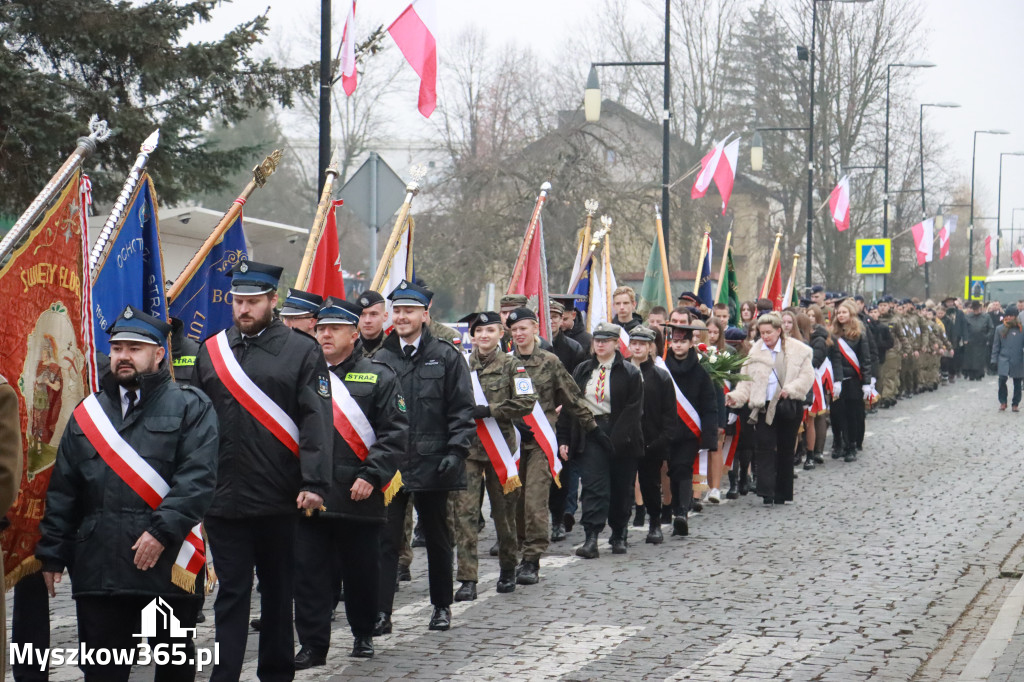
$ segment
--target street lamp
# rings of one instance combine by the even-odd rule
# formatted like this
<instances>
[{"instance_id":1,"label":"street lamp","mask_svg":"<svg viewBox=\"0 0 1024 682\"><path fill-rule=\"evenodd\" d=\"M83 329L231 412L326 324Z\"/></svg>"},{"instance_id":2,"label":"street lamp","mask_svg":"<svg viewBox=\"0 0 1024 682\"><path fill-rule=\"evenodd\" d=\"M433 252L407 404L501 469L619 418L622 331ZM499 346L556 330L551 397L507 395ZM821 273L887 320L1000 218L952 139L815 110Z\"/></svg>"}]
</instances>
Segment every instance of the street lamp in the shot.
<instances>
[{"instance_id":1,"label":"street lamp","mask_svg":"<svg viewBox=\"0 0 1024 682\"><path fill-rule=\"evenodd\" d=\"M1000 153L997 200L996 261L996 268L999 269L1000 257L1001 225L1001 193L1002 171L1003 157L1008 156L1024 156L1024 152L1006 152Z\"/></svg>"},{"instance_id":2,"label":"street lamp","mask_svg":"<svg viewBox=\"0 0 1024 682\"><path fill-rule=\"evenodd\" d=\"M670 227L669 181L670 163L670 101L671 97L670 80L670 16L671 0L665 0L664 23L664 58L660 61L635 61L595 62L591 64L584 93L584 113L586 122L597 122L600 117L601 99L600 86L596 66L663 66L663 108L662 112L663 138L662 179L662 228L666 258L668 261Z\"/></svg>"},{"instance_id":3,"label":"street lamp","mask_svg":"<svg viewBox=\"0 0 1024 682\"><path fill-rule=\"evenodd\" d=\"M920 157L921 191L922 220L926 219L927 215L925 190L924 171L923 134L923 112L925 107L946 108L959 108L960 104L951 102L941 102L937 103L923 103L920 105L919 146ZM926 298L930 298L930 281L929 262L924 263ZM937 229L941 229L941 220L939 224Z\"/></svg>"},{"instance_id":4,"label":"street lamp","mask_svg":"<svg viewBox=\"0 0 1024 682\"><path fill-rule=\"evenodd\" d=\"M763 139L759 131L755 131L752 141L750 165L753 172L760 172L763 168Z\"/></svg>"},{"instance_id":5,"label":"street lamp","mask_svg":"<svg viewBox=\"0 0 1024 682\"><path fill-rule=\"evenodd\" d=\"M974 210L975 180L976 155L977 137L979 134L1000 135L1008 135L1010 132L1002 129L992 129L988 130L975 130L973 134L972 161L971 188L969 230L969 259L968 282L970 283L973 278L973 261L974 221L975 223Z\"/></svg>"}]
</instances>

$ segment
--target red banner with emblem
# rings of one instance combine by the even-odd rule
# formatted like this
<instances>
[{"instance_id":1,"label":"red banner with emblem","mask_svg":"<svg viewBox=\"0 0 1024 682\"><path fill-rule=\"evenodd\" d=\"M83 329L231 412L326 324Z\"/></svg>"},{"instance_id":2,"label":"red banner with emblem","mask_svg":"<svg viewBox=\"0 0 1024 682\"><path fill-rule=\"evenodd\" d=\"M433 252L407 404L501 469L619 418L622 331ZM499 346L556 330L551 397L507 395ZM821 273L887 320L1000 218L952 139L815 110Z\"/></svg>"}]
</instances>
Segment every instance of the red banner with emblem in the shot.
<instances>
[{"instance_id":1,"label":"red banner with emblem","mask_svg":"<svg viewBox=\"0 0 1024 682\"><path fill-rule=\"evenodd\" d=\"M91 353L88 293L90 289L82 180L80 173L74 172L66 185L54 194L54 198L38 222L27 231L0 270L0 298L4 303L4 343L0 353L0 371L18 392L24 454L24 471L18 496L7 516L11 525L0 535L4 556L4 573L8 590L20 578L39 569L34 554L47 491L62 433L76 405L90 392L89 369Z\"/></svg>"}]
</instances>

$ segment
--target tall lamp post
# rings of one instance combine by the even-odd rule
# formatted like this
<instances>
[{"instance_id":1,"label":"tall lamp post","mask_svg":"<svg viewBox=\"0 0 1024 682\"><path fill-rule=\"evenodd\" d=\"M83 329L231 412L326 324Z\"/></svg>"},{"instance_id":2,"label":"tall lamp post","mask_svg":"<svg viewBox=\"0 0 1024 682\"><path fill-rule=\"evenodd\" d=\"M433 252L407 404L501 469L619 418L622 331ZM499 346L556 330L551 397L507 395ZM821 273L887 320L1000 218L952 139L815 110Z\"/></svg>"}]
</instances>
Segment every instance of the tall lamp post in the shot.
<instances>
[{"instance_id":1,"label":"tall lamp post","mask_svg":"<svg viewBox=\"0 0 1024 682\"><path fill-rule=\"evenodd\" d=\"M927 218L925 186L923 142L923 113L925 107L946 108L959 108L960 104L951 102L941 102L937 103L923 103L920 105L919 143L921 186L922 221ZM924 263L926 298L930 298L930 281L929 262Z\"/></svg>"},{"instance_id":2,"label":"tall lamp post","mask_svg":"<svg viewBox=\"0 0 1024 682\"><path fill-rule=\"evenodd\" d=\"M1008 135L1010 132L1002 129L990 129L988 130L975 130L973 134L972 159L971 188L969 228L969 259L968 282L973 282L973 262L974 254L973 249L975 216L974 215L975 177L977 137L979 134L1000 135Z\"/></svg>"},{"instance_id":3,"label":"tall lamp post","mask_svg":"<svg viewBox=\"0 0 1024 682\"><path fill-rule=\"evenodd\" d=\"M1004 152L1000 153L998 182L997 199L997 217L996 240L996 268L999 269L1000 259L1000 243L1002 238L1001 227L1001 200L1002 174L1003 158L1006 156L1024 156L1024 152ZM1012 225L1012 217L1011 219L1011 227Z\"/></svg>"},{"instance_id":4,"label":"tall lamp post","mask_svg":"<svg viewBox=\"0 0 1024 682\"><path fill-rule=\"evenodd\" d=\"M662 172L662 220L665 254L668 261L670 229L669 176L670 170L670 102L671 98L670 79L670 14L671 0L665 0L664 23L664 58L660 61L635 61L595 62L591 64L584 95L584 112L586 122L597 122L600 118L601 98L600 87L596 66L663 66L663 99L662 122L663 127Z\"/></svg>"}]
</instances>

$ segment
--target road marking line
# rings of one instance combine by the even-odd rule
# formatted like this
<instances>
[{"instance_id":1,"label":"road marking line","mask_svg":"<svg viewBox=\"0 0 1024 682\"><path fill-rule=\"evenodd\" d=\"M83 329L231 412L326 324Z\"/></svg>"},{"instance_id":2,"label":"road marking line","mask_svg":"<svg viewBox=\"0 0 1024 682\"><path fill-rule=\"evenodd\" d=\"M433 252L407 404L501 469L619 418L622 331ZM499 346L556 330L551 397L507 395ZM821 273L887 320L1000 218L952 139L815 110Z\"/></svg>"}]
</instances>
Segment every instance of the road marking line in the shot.
<instances>
[{"instance_id":1,"label":"road marking line","mask_svg":"<svg viewBox=\"0 0 1024 682\"><path fill-rule=\"evenodd\" d=\"M906 421L910 418L906 416L896 418L892 421L895 423L899 423L905 421Z\"/></svg>"},{"instance_id":2,"label":"road marking line","mask_svg":"<svg viewBox=\"0 0 1024 682\"><path fill-rule=\"evenodd\" d=\"M666 679L665 682L684 680L713 680L722 679L721 668L723 661L733 662L737 671L749 664L756 662L759 668L764 668L766 663L770 669L786 673L786 679L799 667L799 663L814 657L830 642L826 639L804 638L784 638L745 635L731 638L713 649L703 658ZM701 669L713 663L715 667L706 671Z\"/></svg>"},{"instance_id":3,"label":"road marking line","mask_svg":"<svg viewBox=\"0 0 1024 682\"><path fill-rule=\"evenodd\" d=\"M983 640L959 676L959 680L966 682L983 682L988 679L998 660L1005 650L1013 636L1024 608L1024 577L1017 584L1002 606L994 622Z\"/></svg>"},{"instance_id":4,"label":"road marking line","mask_svg":"<svg viewBox=\"0 0 1024 682\"><path fill-rule=\"evenodd\" d=\"M978 392L979 389L976 386L975 388L971 388L966 391L968 393L973 393Z\"/></svg>"},{"instance_id":5,"label":"road marking line","mask_svg":"<svg viewBox=\"0 0 1024 682\"><path fill-rule=\"evenodd\" d=\"M935 409L939 406L936 404L932 404L926 406L922 408L922 411L930 411Z\"/></svg>"}]
</instances>

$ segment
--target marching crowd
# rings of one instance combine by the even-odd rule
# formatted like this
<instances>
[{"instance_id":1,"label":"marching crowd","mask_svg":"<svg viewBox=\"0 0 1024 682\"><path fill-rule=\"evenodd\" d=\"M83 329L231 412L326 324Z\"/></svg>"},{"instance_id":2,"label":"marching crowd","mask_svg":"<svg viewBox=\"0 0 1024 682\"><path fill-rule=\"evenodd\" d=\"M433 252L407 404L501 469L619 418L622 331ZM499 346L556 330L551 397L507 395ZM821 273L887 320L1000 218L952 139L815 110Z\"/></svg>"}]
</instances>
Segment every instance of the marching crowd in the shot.
<instances>
[{"instance_id":1,"label":"marching crowd","mask_svg":"<svg viewBox=\"0 0 1024 682\"><path fill-rule=\"evenodd\" d=\"M128 306L109 329L111 353L101 389L77 406L61 440L36 553L50 597L68 569L83 645L133 649L140 610L156 596L165 600L185 629L200 621L207 584L218 582L213 610L220 655L211 680L239 680L250 628L259 629L258 678L289 681L297 670L325 664L335 607L342 602L353 637L352 657L374 656L373 638L391 633L395 592L411 575L412 546L426 546L432 631L451 628L451 603L478 598L478 541L485 493L496 531L500 594L538 583L549 543L563 542L577 523L585 530L577 556L597 560L606 525L611 553L628 553L630 526L647 527L645 543L663 544L663 524L676 536L687 537L689 515L751 492L773 507L793 501L796 472L824 465L828 431L832 431L831 458L853 464L864 447L865 415L963 378L979 380L992 363L1000 377L1000 409L1006 409L1008 379L1013 381L1012 410L1019 410L1024 344L1017 308L986 311L949 297L938 304L886 297L874 304L815 286L799 304L776 312L768 299L741 303L736 326L729 305L704 306L687 291L672 311L657 306L641 318L632 288L613 291L613 320L589 328L573 296L553 296L545 316L522 296L506 295L497 310L467 315L468 339L430 319L431 290L406 280L386 299L370 290L347 302L293 290L277 311L280 267L245 260L234 268L231 292L234 326L195 345L165 322ZM157 680L193 680L196 675L192 637L160 633L155 640L182 646L186 655L159 667ZM132 664L81 664L87 680L128 680ZM15 641L28 630L28 594L27 578L15 587ZM249 623L254 572L262 611ZM539 314L550 321L551 338L541 339ZM15 680L35 679L27 668L14 666Z\"/></svg>"}]
</instances>

